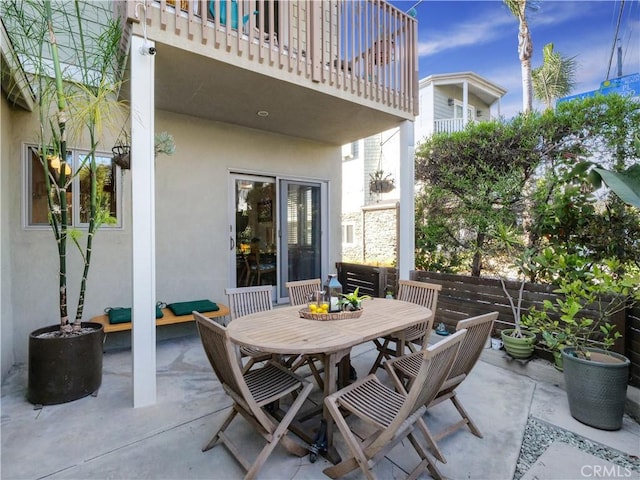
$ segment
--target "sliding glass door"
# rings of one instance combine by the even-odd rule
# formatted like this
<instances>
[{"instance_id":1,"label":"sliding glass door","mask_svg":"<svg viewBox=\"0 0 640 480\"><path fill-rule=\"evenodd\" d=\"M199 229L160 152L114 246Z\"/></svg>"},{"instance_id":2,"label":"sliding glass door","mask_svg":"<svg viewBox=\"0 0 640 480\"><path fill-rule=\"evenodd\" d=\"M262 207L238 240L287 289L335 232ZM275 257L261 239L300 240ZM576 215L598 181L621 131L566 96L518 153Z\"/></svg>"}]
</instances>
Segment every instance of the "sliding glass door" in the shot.
<instances>
[{"instance_id":1,"label":"sliding glass door","mask_svg":"<svg viewBox=\"0 0 640 480\"><path fill-rule=\"evenodd\" d=\"M232 275L233 279L232 285L238 287L257 285L277 285L277 247L276 184L274 178L245 175L233 175L232 180L234 201L231 230Z\"/></svg>"},{"instance_id":2,"label":"sliding glass door","mask_svg":"<svg viewBox=\"0 0 640 480\"><path fill-rule=\"evenodd\" d=\"M233 200L231 205L230 246L231 285L237 287L260 285L274 285L274 300L282 302L287 299L286 281L322 278L323 254L327 247L323 234L326 188L323 183L278 179L274 177L237 174L231 174L230 194Z\"/></svg>"},{"instance_id":3,"label":"sliding glass door","mask_svg":"<svg viewBox=\"0 0 640 480\"><path fill-rule=\"evenodd\" d=\"M286 248L283 248L280 263L280 269L286 279L280 287L280 296L284 298L287 294L283 284L287 281L302 280L316 278L321 278L322 270L322 198L321 185L317 183L298 182L282 179L280 192L281 202L281 226L283 245L286 239Z\"/></svg>"}]
</instances>

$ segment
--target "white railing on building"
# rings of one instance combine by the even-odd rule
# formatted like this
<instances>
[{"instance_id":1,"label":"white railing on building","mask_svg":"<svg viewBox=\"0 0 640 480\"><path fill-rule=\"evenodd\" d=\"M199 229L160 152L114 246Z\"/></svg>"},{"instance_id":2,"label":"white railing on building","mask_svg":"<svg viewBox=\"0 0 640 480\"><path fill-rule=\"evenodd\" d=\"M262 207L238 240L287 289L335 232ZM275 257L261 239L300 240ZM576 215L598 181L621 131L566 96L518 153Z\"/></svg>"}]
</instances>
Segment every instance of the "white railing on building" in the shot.
<instances>
[{"instance_id":1,"label":"white railing on building","mask_svg":"<svg viewBox=\"0 0 640 480\"><path fill-rule=\"evenodd\" d=\"M293 77L292 81L332 89L339 95L351 94L399 111L417 115L418 72L417 55L417 24L415 19L385 1L375 0L282 1L268 0L241 0L236 2L221 0L152 0L147 2L147 30L157 29L180 37L176 44L199 43L228 56L226 61L249 68L252 63L273 69L275 77L282 78L283 72ZM124 22L136 23L141 21L139 0L126 0L125 4L115 1L118 12Z\"/></svg>"},{"instance_id":2,"label":"white railing on building","mask_svg":"<svg viewBox=\"0 0 640 480\"><path fill-rule=\"evenodd\" d=\"M457 119L453 118L449 119L434 120L434 133L451 133L463 130L465 125L463 119L455 118Z\"/></svg>"}]
</instances>

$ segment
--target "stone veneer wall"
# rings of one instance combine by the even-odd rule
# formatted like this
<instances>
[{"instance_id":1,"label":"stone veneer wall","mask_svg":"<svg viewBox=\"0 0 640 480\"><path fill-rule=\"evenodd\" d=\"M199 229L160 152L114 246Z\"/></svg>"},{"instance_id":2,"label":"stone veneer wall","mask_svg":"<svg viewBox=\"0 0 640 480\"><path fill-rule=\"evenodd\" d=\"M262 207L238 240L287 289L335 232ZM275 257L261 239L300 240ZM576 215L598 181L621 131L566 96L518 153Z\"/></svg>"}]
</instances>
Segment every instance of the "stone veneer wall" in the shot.
<instances>
[{"instance_id":1,"label":"stone veneer wall","mask_svg":"<svg viewBox=\"0 0 640 480\"><path fill-rule=\"evenodd\" d=\"M344 213L342 215L342 225L353 225L353 243L351 244L342 243L342 261L350 263L361 263L364 261L362 225L362 214L361 210L356 212Z\"/></svg>"},{"instance_id":2,"label":"stone veneer wall","mask_svg":"<svg viewBox=\"0 0 640 480\"><path fill-rule=\"evenodd\" d=\"M369 264L397 265L398 222L398 203L391 204L371 206L363 208L363 238L364 262Z\"/></svg>"}]
</instances>

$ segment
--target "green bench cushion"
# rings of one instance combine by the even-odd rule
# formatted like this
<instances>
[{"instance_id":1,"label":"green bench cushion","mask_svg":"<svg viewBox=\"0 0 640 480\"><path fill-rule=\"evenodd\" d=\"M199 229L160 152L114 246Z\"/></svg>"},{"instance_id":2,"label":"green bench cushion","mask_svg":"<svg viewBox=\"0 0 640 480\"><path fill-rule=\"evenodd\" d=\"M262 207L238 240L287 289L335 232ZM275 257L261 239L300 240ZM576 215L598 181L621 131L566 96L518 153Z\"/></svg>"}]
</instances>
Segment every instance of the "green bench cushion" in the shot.
<instances>
[{"instance_id":1,"label":"green bench cushion","mask_svg":"<svg viewBox=\"0 0 640 480\"><path fill-rule=\"evenodd\" d=\"M200 313L204 312L219 311L219 306L215 303L207 299L201 300L181 302L172 303L167 305L167 308L170 309L173 314L177 316L190 314L194 311L200 312Z\"/></svg>"},{"instance_id":2,"label":"green bench cushion","mask_svg":"<svg viewBox=\"0 0 640 480\"><path fill-rule=\"evenodd\" d=\"M110 324L114 324L125 323L131 322L132 314L132 308L113 307L109 308L107 312ZM156 306L156 319L163 317L163 313L160 306Z\"/></svg>"}]
</instances>

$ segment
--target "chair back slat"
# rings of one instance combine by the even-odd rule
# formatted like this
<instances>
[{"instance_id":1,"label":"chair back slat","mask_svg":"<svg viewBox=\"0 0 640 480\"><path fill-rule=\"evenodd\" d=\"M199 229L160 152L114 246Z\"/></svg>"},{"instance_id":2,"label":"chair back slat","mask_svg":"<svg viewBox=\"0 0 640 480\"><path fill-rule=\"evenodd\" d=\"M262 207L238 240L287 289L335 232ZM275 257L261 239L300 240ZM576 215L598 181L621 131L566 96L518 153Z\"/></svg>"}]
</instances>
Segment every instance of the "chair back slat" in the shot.
<instances>
[{"instance_id":1,"label":"chair back slat","mask_svg":"<svg viewBox=\"0 0 640 480\"><path fill-rule=\"evenodd\" d=\"M492 331L494 322L497 318L500 312L493 312L458 321L457 330L465 329L467 332L458 355L449 375L449 379L461 375L468 375L477 362Z\"/></svg>"},{"instance_id":2,"label":"chair back slat","mask_svg":"<svg viewBox=\"0 0 640 480\"><path fill-rule=\"evenodd\" d=\"M405 403L389 428L390 431L397 430L406 419L420 408L428 404L435 398L450 372L463 340L466 334L466 330L460 330L441 341L421 351L422 355L422 362L418 374L409 387Z\"/></svg>"},{"instance_id":3,"label":"chair back slat","mask_svg":"<svg viewBox=\"0 0 640 480\"><path fill-rule=\"evenodd\" d=\"M227 329L223 326L197 312L193 313L204 350L209 361L216 375L221 383L240 397L244 397L248 390L242 376L237 349L231 341Z\"/></svg>"},{"instance_id":4,"label":"chair back slat","mask_svg":"<svg viewBox=\"0 0 640 480\"><path fill-rule=\"evenodd\" d=\"M285 284L288 291L291 306L292 305L302 305L307 303L309 295L322 289L321 279L309 279L311 280L290 281Z\"/></svg>"},{"instance_id":5,"label":"chair back slat","mask_svg":"<svg viewBox=\"0 0 640 480\"><path fill-rule=\"evenodd\" d=\"M428 348L423 350L423 356L424 360L420 370L409 390L408 395L408 399L415 398L411 411L412 413L423 405L428 405L436 396L449 375L456 358L461 348L461 345L466 335L466 330L460 330L447 338L445 342L441 341Z\"/></svg>"},{"instance_id":6,"label":"chair back slat","mask_svg":"<svg viewBox=\"0 0 640 480\"><path fill-rule=\"evenodd\" d=\"M434 313L428 322L424 322L413 327L422 332L429 332L432 330L438 301L438 295L442 288L439 284L428 283L408 280L399 280L398 299L420 305L430 309ZM427 342L423 340L422 344L426 345ZM411 340L420 340L419 339L409 339Z\"/></svg>"},{"instance_id":7,"label":"chair back slat","mask_svg":"<svg viewBox=\"0 0 640 480\"><path fill-rule=\"evenodd\" d=\"M273 288L270 284L263 286L246 287L234 288L227 288L225 291L228 298L231 320L251 314L272 309L272 302L271 297Z\"/></svg>"},{"instance_id":8,"label":"chair back slat","mask_svg":"<svg viewBox=\"0 0 640 480\"><path fill-rule=\"evenodd\" d=\"M435 313L437 307L438 295L442 288L442 286L437 284L406 280L399 280L398 299L420 305L430 309Z\"/></svg>"}]
</instances>

